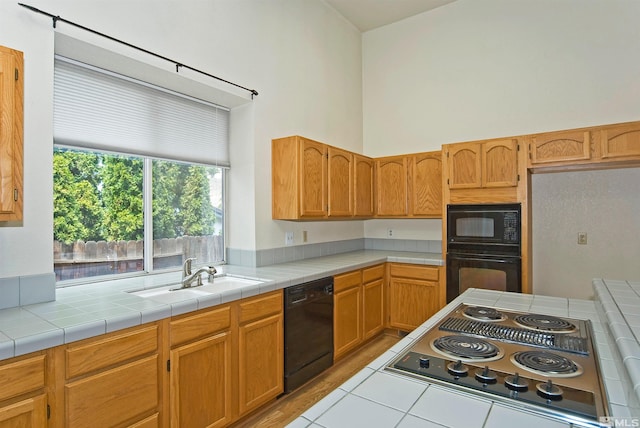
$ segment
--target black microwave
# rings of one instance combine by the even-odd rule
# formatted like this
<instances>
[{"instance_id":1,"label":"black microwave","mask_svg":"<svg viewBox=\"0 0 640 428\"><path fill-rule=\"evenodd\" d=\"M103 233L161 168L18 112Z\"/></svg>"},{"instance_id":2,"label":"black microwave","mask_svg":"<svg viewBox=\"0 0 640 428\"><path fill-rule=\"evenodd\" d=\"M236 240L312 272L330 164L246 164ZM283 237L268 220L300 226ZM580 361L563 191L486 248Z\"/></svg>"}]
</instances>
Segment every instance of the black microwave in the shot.
<instances>
[{"instance_id":1,"label":"black microwave","mask_svg":"<svg viewBox=\"0 0 640 428\"><path fill-rule=\"evenodd\" d=\"M447 208L447 252L455 253L457 252L483 254L500 254L520 256L521 232L521 204L491 204L459 205L449 204Z\"/></svg>"}]
</instances>

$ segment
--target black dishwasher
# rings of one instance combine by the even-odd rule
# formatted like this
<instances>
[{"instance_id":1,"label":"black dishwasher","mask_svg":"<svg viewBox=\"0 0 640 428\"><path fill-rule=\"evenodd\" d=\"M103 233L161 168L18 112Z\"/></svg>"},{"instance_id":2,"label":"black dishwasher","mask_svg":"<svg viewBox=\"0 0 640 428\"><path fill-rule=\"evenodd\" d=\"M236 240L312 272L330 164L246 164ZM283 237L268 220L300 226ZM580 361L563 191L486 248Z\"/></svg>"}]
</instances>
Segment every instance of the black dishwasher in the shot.
<instances>
[{"instance_id":1,"label":"black dishwasher","mask_svg":"<svg viewBox=\"0 0 640 428\"><path fill-rule=\"evenodd\" d=\"M284 344L285 348L284 357L284 392L289 393L333 364L333 278L329 277L286 288L284 294Z\"/></svg>"}]
</instances>

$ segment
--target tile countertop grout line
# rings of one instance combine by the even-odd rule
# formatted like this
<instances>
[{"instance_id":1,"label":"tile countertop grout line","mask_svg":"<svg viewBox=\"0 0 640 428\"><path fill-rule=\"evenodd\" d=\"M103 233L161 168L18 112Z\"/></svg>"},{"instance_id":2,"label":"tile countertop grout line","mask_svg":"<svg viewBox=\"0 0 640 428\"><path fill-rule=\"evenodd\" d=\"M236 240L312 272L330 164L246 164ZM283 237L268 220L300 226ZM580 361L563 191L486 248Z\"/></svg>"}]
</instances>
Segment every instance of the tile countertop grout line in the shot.
<instances>
[{"instance_id":1,"label":"tile countertop grout line","mask_svg":"<svg viewBox=\"0 0 640 428\"><path fill-rule=\"evenodd\" d=\"M323 277L332 276L389 261L424 265L443 266L442 256L438 253L403 252L394 250L373 250L367 249L260 267L251 267L225 264L220 267L219 272L247 278L257 277L266 280L256 289L242 293L243 288L229 292L214 293L201 299L187 299L169 304L154 301L129 294L129 292L155 288L173 284L179 277L179 272L102 281L95 283L57 288L54 301L0 310L0 360L6 359L96 336L186 313L281 289ZM46 314L51 312L43 309L49 304L55 313L57 306L79 309L90 304L102 304L104 310L127 308L130 312L115 313L60 326L51 319L61 320L65 318L49 318ZM43 322L52 327L41 331L34 331L29 334L12 336L4 332L2 325L12 318L11 313L16 310L37 322ZM123 304L123 298L128 295L140 299Z\"/></svg>"},{"instance_id":2,"label":"tile countertop grout line","mask_svg":"<svg viewBox=\"0 0 640 428\"><path fill-rule=\"evenodd\" d=\"M594 279L593 284L603 308L607 323L606 323L621 356L628 377L629 377L637 399L640 403L640 344L634 334L620 306L605 279ZM623 325L618 322L621 317L623 321ZM624 282L630 287L629 282Z\"/></svg>"}]
</instances>

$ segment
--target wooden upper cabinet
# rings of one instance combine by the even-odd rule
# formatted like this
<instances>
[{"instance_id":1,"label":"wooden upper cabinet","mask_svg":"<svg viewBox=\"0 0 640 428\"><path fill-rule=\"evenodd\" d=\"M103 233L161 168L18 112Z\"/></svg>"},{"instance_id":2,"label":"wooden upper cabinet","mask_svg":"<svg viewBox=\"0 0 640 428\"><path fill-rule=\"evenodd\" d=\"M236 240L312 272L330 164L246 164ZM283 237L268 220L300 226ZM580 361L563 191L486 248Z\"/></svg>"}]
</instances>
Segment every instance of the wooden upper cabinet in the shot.
<instances>
[{"instance_id":1,"label":"wooden upper cabinet","mask_svg":"<svg viewBox=\"0 0 640 428\"><path fill-rule=\"evenodd\" d=\"M591 140L589 131L580 130L574 131L557 132L538 134L531 137L530 149L530 165L532 166L557 162L566 162L585 161L591 158L590 144Z\"/></svg>"},{"instance_id":2,"label":"wooden upper cabinet","mask_svg":"<svg viewBox=\"0 0 640 428\"><path fill-rule=\"evenodd\" d=\"M301 150L299 171L300 189L300 217L322 217L326 215L327 211L327 182L326 178L327 146L321 143L302 138L300 150Z\"/></svg>"},{"instance_id":3,"label":"wooden upper cabinet","mask_svg":"<svg viewBox=\"0 0 640 428\"><path fill-rule=\"evenodd\" d=\"M354 212L353 206L354 178L354 155L350 152L333 147L328 146L327 150L328 156L328 211L327 213L329 217L341 216L344 217L352 216Z\"/></svg>"},{"instance_id":4,"label":"wooden upper cabinet","mask_svg":"<svg viewBox=\"0 0 640 428\"><path fill-rule=\"evenodd\" d=\"M376 158L376 215L381 216L404 216L408 215L408 167L408 161L406 156L394 156L390 157Z\"/></svg>"},{"instance_id":5,"label":"wooden upper cabinet","mask_svg":"<svg viewBox=\"0 0 640 428\"><path fill-rule=\"evenodd\" d=\"M634 123L616 126L606 127L600 130L600 140L601 158L604 160L623 160L633 158L640 158L640 123Z\"/></svg>"},{"instance_id":6,"label":"wooden upper cabinet","mask_svg":"<svg viewBox=\"0 0 640 428\"><path fill-rule=\"evenodd\" d=\"M411 177L412 214L415 216L431 216L440 217L442 213L442 164L441 151L435 152L419 153L411 156L410 159L412 172Z\"/></svg>"},{"instance_id":7,"label":"wooden upper cabinet","mask_svg":"<svg viewBox=\"0 0 640 428\"><path fill-rule=\"evenodd\" d=\"M22 221L23 163L23 53L15 50L0 46L0 221Z\"/></svg>"},{"instance_id":8,"label":"wooden upper cabinet","mask_svg":"<svg viewBox=\"0 0 640 428\"><path fill-rule=\"evenodd\" d=\"M482 187L510 187L517 186L518 177L517 160L517 153L518 149L517 140L513 139L506 139L487 142L482 144Z\"/></svg>"},{"instance_id":9,"label":"wooden upper cabinet","mask_svg":"<svg viewBox=\"0 0 640 428\"><path fill-rule=\"evenodd\" d=\"M476 188L481 187L481 168L482 160L480 143L460 143L447 146L449 172L449 189Z\"/></svg>"},{"instance_id":10,"label":"wooden upper cabinet","mask_svg":"<svg viewBox=\"0 0 640 428\"><path fill-rule=\"evenodd\" d=\"M517 140L512 139L453 144L445 147L448 154L448 184L450 189L471 189L497 187L517 187L518 178L517 155L518 147Z\"/></svg>"},{"instance_id":11,"label":"wooden upper cabinet","mask_svg":"<svg viewBox=\"0 0 640 428\"><path fill-rule=\"evenodd\" d=\"M304 218L321 218L327 215L327 146L318 142L298 136L293 136L272 140L272 218L294 220Z\"/></svg>"},{"instance_id":12,"label":"wooden upper cabinet","mask_svg":"<svg viewBox=\"0 0 640 428\"><path fill-rule=\"evenodd\" d=\"M374 215L374 163L373 159L360 155L354 153L354 215L359 216L370 217Z\"/></svg>"}]
</instances>

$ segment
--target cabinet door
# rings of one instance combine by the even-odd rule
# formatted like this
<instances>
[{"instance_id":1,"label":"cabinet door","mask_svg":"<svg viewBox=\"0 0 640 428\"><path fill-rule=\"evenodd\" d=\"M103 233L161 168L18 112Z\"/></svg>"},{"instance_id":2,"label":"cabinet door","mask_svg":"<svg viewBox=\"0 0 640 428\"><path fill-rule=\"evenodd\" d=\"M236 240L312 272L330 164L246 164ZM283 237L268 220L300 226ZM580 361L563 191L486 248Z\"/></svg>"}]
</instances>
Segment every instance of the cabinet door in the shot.
<instances>
[{"instance_id":1,"label":"cabinet door","mask_svg":"<svg viewBox=\"0 0 640 428\"><path fill-rule=\"evenodd\" d=\"M0 46L0 221L18 221L22 219L22 176L23 154L23 53Z\"/></svg>"},{"instance_id":2,"label":"cabinet door","mask_svg":"<svg viewBox=\"0 0 640 428\"><path fill-rule=\"evenodd\" d=\"M567 132L557 132L534 135L531 140L530 149L530 162L532 166L540 164L545 164L553 162L584 161L590 159L590 144L591 140L589 131L569 131Z\"/></svg>"},{"instance_id":3,"label":"cabinet door","mask_svg":"<svg viewBox=\"0 0 640 428\"><path fill-rule=\"evenodd\" d=\"M379 279L362 285L363 295L363 340L366 340L380 333L384 328L384 316L383 279Z\"/></svg>"},{"instance_id":4,"label":"cabinet door","mask_svg":"<svg viewBox=\"0 0 640 428\"><path fill-rule=\"evenodd\" d=\"M353 157L352 153L332 147L328 147L328 216L333 217L343 216L348 217L353 215L353 198L352 193L354 189L353 180Z\"/></svg>"},{"instance_id":5,"label":"cabinet door","mask_svg":"<svg viewBox=\"0 0 640 428\"><path fill-rule=\"evenodd\" d=\"M361 322L362 316L362 298L360 285L334 294L334 358L337 358L359 345L362 341L362 326Z\"/></svg>"},{"instance_id":6,"label":"cabinet door","mask_svg":"<svg viewBox=\"0 0 640 428\"><path fill-rule=\"evenodd\" d=\"M283 382L284 346L283 314L280 312L240 326L239 331L239 411L240 417L282 393L284 386Z\"/></svg>"},{"instance_id":7,"label":"cabinet door","mask_svg":"<svg viewBox=\"0 0 640 428\"><path fill-rule=\"evenodd\" d=\"M601 130L601 155L603 159L609 160L624 160L633 157L637 158L640 157L640 123L631 124L605 128Z\"/></svg>"},{"instance_id":8,"label":"cabinet door","mask_svg":"<svg viewBox=\"0 0 640 428\"><path fill-rule=\"evenodd\" d=\"M354 155L354 216L373 216L374 212L374 197L373 193L374 187L374 164L372 159L359 155Z\"/></svg>"},{"instance_id":9,"label":"cabinet door","mask_svg":"<svg viewBox=\"0 0 640 428\"><path fill-rule=\"evenodd\" d=\"M66 410L64 427L95 427L98 420L102 426L117 426L137 418L144 418L157 411L159 402L159 385L158 372L159 364L157 355L153 355L79 380L65 385L65 392Z\"/></svg>"},{"instance_id":10,"label":"cabinet door","mask_svg":"<svg viewBox=\"0 0 640 428\"><path fill-rule=\"evenodd\" d=\"M376 215L383 216L404 216L408 215L408 199L407 158L404 156L392 157L380 158L376 160L376 190L377 204Z\"/></svg>"},{"instance_id":11,"label":"cabinet door","mask_svg":"<svg viewBox=\"0 0 640 428\"><path fill-rule=\"evenodd\" d=\"M411 157L412 167L412 214L416 216L427 216L442 217L442 169L441 152L415 154Z\"/></svg>"},{"instance_id":12,"label":"cabinet door","mask_svg":"<svg viewBox=\"0 0 640 428\"><path fill-rule=\"evenodd\" d=\"M0 408L0 428L41 428L47 426L47 422L46 399L44 394L29 398Z\"/></svg>"},{"instance_id":13,"label":"cabinet door","mask_svg":"<svg viewBox=\"0 0 640 428\"><path fill-rule=\"evenodd\" d=\"M449 177L449 182L448 184L450 189L481 188L481 164L482 160L480 143L460 143L447 146L446 152L448 153Z\"/></svg>"},{"instance_id":14,"label":"cabinet door","mask_svg":"<svg viewBox=\"0 0 640 428\"><path fill-rule=\"evenodd\" d=\"M326 178L327 164L327 146L321 143L301 138L300 153L300 210L301 217L322 217L326 215L327 211L327 182Z\"/></svg>"},{"instance_id":15,"label":"cabinet door","mask_svg":"<svg viewBox=\"0 0 640 428\"><path fill-rule=\"evenodd\" d=\"M517 186L518 179L517 158L517 140L513 139L507 139L487 142L482 144L482 187L510 187Z\"/></svg>"},{"instance_id":16,"label":"cabinet door","mask_svg":"<svg viewBox=\"0 0 640 428\"><path fill-rule=\"evenodd\" d=\"M183 427L219 427L227 425L231 422L232 373L231 362L231 332L227 331L205 339L173 349L170 353L171 362L170 379L171 426L176 428Z\"/></svg>"},{"instance_id":17,"label":"cabinet door","mask_svg":"<svg viewBox=\"0 0 640 428\"><path fill-rule=\"evenodd\" d=\"M389 297L390 327L397 328L403 330L410 331L416 328L439 310L440 303L439 294L439 284L436 282L391 277L389 285Z\"/></svg>"}]
</instances>

